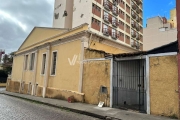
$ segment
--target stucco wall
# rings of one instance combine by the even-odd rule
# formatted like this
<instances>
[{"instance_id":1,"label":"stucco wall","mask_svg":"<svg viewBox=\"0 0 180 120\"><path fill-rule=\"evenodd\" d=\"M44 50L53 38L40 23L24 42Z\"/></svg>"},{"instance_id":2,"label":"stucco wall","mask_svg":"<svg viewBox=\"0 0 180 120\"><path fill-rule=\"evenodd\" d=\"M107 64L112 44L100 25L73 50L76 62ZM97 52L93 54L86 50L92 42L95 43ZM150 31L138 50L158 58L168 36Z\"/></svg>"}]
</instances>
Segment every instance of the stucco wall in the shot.
<instances>
[{"instance_id":1,"label":"stucco wall","mask_svg":"<svg viewBox=\"0 0 180 120\"><path fill-rule=\"evenodd\" d=\"M91 104L98 104L100 100L101 101L105 102L105 106L109 106L110 102L109 103L110 99L109 97L110 93L110 60L105 60L107 61L92 61L86 62L84 63L83 74L83 93L85 93L85 102ZM107 94L104 94L100 92L100 87L102 86L107 87Z\"/></svg>"},{"instance_id":2,"label":"stucco wall","mask_svg":"<svg viewBox=\"0 0 180 120\"><path fill-rule=\"evenodd\" d=\"M12 71L11 80L14 81L21 81L22 77L23 65L24 57L22 54L21 56L17 56L13 57L13 62Z\"/></svg>"},{"instance_id":3,"label":"stucco wall","mask_svg":"<svg viewBox=\"0 0 180 120\"><path fill-rule=\"evenodd\" d=\"M18 81L7 80L6 91L13 92L14 92L18 93L19 91L20 86L20 82Z\"/></svg>"},{"instance_id":4,"label":"stucco wall","mask_svg":"<svg viewBox=\"0 0 180 120\"><path fill-rule=\"evenodd\" d=\"M57 55L56 74L55 76L51 76L50 73L51 65L52 61L52 55L50 58L50 66L48 74L49 75L48 86L49 87L54 88L67 90L78 91L79 79L79 74L80 65L78 61L79 61L81 50L81 41L79 40L71 42L65 44L61 44L57 46L53 46L51 49L51 56L53 51L57 51ZM74 58L74 62L73 64L73 60Z\"/></svg>"},{"instance_id":5,"label":"stucco wall","mask_svg":"<svg viewBox=\"0 0 180 120\"><path fill-rule=\"evenodd\" d=\"M178 116L178 105L179 107L178 98L178 91L177 93L178 87L178 73L177 60L176 56L165 56L161 57L150 57L150 100L151 114L161 115L168 116Z\"/></svg>"}]
</instances>

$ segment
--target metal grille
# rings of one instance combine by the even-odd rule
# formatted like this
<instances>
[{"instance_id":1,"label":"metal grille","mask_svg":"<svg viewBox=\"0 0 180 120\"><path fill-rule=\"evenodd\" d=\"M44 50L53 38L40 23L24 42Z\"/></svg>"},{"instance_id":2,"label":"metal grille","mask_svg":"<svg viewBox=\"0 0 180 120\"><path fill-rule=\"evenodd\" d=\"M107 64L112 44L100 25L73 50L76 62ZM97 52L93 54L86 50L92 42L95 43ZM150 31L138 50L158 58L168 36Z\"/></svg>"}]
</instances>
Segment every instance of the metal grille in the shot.
<instances>
[{"instance_id":1,"label":"metal grille","mask_svg":"<svg viewBox=\"0 0 180 120\"><path fill-rule=\"evenodd\" d=\"M116 61L114 62L113 81L113 106L118 108L129 109L133 109L143 111L146 109L144 105L145 105L146 95L145 86L145 61L143 60L131 60L127 61Z\"/></svg>"}]
</instances>

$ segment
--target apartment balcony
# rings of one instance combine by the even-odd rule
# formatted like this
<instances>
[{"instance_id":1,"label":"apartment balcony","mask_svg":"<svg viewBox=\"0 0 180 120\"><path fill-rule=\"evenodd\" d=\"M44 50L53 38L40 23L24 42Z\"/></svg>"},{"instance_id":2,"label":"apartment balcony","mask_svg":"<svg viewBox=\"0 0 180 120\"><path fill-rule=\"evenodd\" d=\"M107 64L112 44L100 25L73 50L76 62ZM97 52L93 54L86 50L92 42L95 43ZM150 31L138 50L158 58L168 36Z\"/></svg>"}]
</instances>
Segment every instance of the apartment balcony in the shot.
<instances>
[{"instance_id":1,"label":"apartment balcony","mask_svg":"<svg viewBox=\"0 0 180 120\"><path fill-rule=\"evenodd\" d=\"M109 36L109 33L108 28L103 28L103 35L108 36Z\"/></svg>"},{"instance_id":2,"label":"apartment balcony","mask_svg":"<svg viewBox=\"0 0 180 120\"><path fill-rule=\"evenodd\" d=\"M107 23L111 22L109 20L109 16L108 15L104 15L104 17L103 17L105 22Z\"/></svg>"},{"instance_id":3,"label":"apartment balcony","mask_svg":"<svg viewBox=\"0 0 180 120\"><path fill-rule=\"evenodd\" d=\"M134 28L136 27L135 23L132 19L131 21L131 27Z\"/></svg>"},{"instance_id":4,"label":"apartment balcony","mask_svg":"<svg viewBox=\"0 0 180 120\"><path fill-rule=\"evenodd\" d=\"M138 49L139 51L140 47L140 43L138 42L136 42L136 49Z\"/></svg>"},{"instance_id":5,"label":"apartment balcony","mask_svg":"<svg viewBox=\"0 0 180 120\"><path fill-rule=\"evenodd\" d=\"M136 34L134 30L131 30L131 35L134 39L136 36Z\"/></svg>"},{"instance_id":6,"label":"apartment balcony","mask_svg":"<svg viewBox=\"0 0 180 120\"><path fill-rule=\"evenodd\" d=\"M116 6L118 5L118 0L113 0L113 5Z\"/></svg>"},{"instance_id":7,"label":"apartment balcony","mask_svg":"<svg viewBox=\"0 0 180 120\"><path fill-rule=\"evenodd\" d=\"M109 11L110 11L110 5L108 1L105 1L104 4L104 8Z\"/></svg>"},{"instance_id":8,"label":"apartment balcony","mask_svg":"<svg viewBox=\"0 0 180 120\"><path fill-rule=\"evenodd\" d=\"M131 47L136 47L136 45L135 41L131 39Z\"/></svg>"},{"instance_id":9,"label":"apartment balcony","mask_svg":"<svg viewBox=\"0 0 180 120\"><path fill-rule=\"evenodd\" d=\"M141 13L140 12L140 9L138 7L136 10L137 14Z\"/></svg>"},{"instance_id":10,"label":"apartment balcony","mask_svg":"<svg viewBox=\"0 0 180 120\"><path fill-rule=\"evenodd\" d=\"M112 13L117 16L118 16L118 8L114 6L113 5Z\"/></svg>"},{"instance_id":11,"label":"apartment balcony","mask_svg":"<svg viewBox=\"0 0 180 120\"><path fill-rule=\"evenodd\" d=\"M134 19L136 19L136 16L134 11L131 11L131 14Z\"/></svg>"},{"instance_id":12,"label":"apartment balcony","mask_svg":"<svg viewBox=\"0 0 180 120\"><path fill-rule=\"evenodd\" d=\"M136 10L137 7L134 2L131 2L131 5L134 10Z\"/></svg>"},{"instance_id":13,"label":"apartment balcony","mask_svg":"<svg viewBox=\"0 0 180 120\"><path fill-rule=\"evenodd\" d=\"M117 20L112 20L112 26L117 27L118 27L118 23Z\"/></svg>"},{"instance_id":14,"label":"apartment balcony","mask_svg":"<svg viewBox=\"0 0 180 120\"><path fill-rule=\"evenodd\" d=\"M136 0L136 4L139 5L141 4L141 1L140 0Z\"/></svg>"},{"instance_id":15,"label":"apartment balcony","mask_svg":"<svg viewBox=\"0 0 180 120\"><path fill-rule=\"evenodd\" d=\"M136 30L139 31L140 29L140 27L137 23L136 25Z\"/></svg>"},{"instance_id":16,"label":"apartment balcony","mask_svg":"<svg viewBox=\"0 0 180 120\"><path fill-rule=\"evenodd\" d=\"M136 16L136 21L139 22L140 20L139 16L137 14Z\"/></svg>"},{"instance_id":17,"label":"apartment balcony","mask_svg":"<svg viewBox=\"0 0 180 120\"><path fill-rule=\"evenodd\" d=\"M136 34L136 39L139 40L140 40L140 36L137 32Z\"/></svg>"},{"instance_id":18,"label":"apartment balcony","mask_svg":"<svg viewBox=\"0 0 180 120\"><path fill-rule=\"evenodd\" d=\"M111 36L113 39L117 39L118 37L117 38L117 33L116 32L112 32Z\"/></svg>"}]
</instances>

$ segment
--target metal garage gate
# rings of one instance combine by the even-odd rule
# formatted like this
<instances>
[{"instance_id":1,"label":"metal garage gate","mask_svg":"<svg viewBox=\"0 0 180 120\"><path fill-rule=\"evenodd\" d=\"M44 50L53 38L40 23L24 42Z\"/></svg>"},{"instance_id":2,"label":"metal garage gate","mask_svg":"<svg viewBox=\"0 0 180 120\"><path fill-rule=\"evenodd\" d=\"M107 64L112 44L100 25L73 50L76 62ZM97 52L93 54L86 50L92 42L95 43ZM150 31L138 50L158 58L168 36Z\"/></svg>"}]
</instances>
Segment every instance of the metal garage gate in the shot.
<instances>
[{"instance_id":1,"label":"metal garage gate","mask_svg":"<svg viewBox=\"0 0 180 120\"><path fill-rule=\"evenodd\" d=\"M146 99L145 80L145 60L144 60L140 59L142 60L137 60L119 61L114 61L113 80L113 107L117 108L126 109L132 109L140 111L145 111L146 109Z\"/></svg>"}]
</instances>

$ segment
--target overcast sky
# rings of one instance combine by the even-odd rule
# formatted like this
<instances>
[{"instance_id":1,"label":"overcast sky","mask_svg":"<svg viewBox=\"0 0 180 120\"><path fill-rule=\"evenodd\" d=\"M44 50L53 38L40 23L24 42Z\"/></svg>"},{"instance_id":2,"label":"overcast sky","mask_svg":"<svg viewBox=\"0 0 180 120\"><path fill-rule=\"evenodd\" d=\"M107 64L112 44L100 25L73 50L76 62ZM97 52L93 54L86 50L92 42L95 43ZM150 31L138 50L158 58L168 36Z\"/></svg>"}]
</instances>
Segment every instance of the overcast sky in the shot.
<instances>
[{"instance_id":1,"label":"overcast sky","mask_svg":"<svg viewBox=\"0 0 180 120\"><path fill-rule=\"evenodd\" d=\"M53 14L54 0L0 0L0 49L5 49L5 52L8 53L15 51L16 51L34 27L35 26L50 27L52 26Z\"/></svg>"},{"instance_id":2,"label":"overcast sky","mask_svg":"<svg viewBox=\"0 0 180 120\"><path fill-rule=\"evenodd\" d=\"M34 27L35 26L47 27L51 27L52 26L53 14L54 0L0 0L0 49L5 49L7 54L8 53L9 53L17 50L22 43ZM175 0L143 0L144 6L143 4L144 12L144 26L145 26L147 18L148 18L159 15L169 17L169 10L175 7Z\"/></svg>"}]
</instances>

